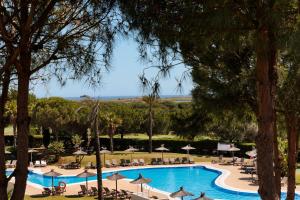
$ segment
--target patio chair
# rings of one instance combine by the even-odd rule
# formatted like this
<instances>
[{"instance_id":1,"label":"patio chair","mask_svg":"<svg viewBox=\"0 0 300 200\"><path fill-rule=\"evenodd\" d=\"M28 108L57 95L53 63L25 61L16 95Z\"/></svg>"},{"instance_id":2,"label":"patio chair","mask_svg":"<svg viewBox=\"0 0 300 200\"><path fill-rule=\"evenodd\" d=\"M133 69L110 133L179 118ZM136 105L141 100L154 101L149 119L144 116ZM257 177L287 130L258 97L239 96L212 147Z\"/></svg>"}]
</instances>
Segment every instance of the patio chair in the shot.
<instances>
[{"instance_id":1,"label":"patio chair","mask_svg":"<svg viewBox=\"0 0 300 200\"><path fill-rule=\"evenodd\" d=\"M188 164L189 162L187 157L183 157L182 160L182 162L180 163L184 164Z\"/></svg>"},{"instance_id":2,"label":"patio chair","mask_svg":"<svg viewBox=\"0 0 300 200\"><path fill-rule=\"evenodd\" d=\"M157 165L157 159L155 158L151 158L151 165Z\"/></svg>"},{"instance_id":3,"label":"patio chair","mask_svg":"<svg viewBox=\"0 0 300 200\"><path fill-rule=\"evenodd\" d=\"M196 163L195 162L193 158L194 157L190 157L189 159L189 163L192 164Z\"/></svg>"},{"instance_id":4,"label":"patio chair","mask_svg":"<svg viewBox=\"0 0 300 200\"><path fill-rule=\"evenodd\" d=\"M15 168L17 163L17 160L12 160L11 165L10 163L10 168Z\"/></svg>"},{"instance_id":5,"label":"patio chair","mask_svg":"<svg viewBox=\"0 0 300 200\"><path fill-rule=\"evenodd\" d=\"M113 167L117 167L118 165L118 161L117 163L116 159L112 159L112 162L111 163Z\"/></svg>"},{"instance_id":6,"label":"patio chair","mask_svg":"<svg viewBox=\"0 0 300 200\"><path fill-rule=\"evenodd\" d=\"M12 160L7 160L5 164L6 168L10 168L10 167Z\"/></svg>"},{"instance_id":7,"label":"patio chair","mask_svg":"<svg viewBox=\"0 0 300 200\"><path fill-rule=\"evenodd\" d=\"M169 161L170 164L175 164L175 159L174 158L170 158Z\"/></svg>"},{"instance_id":8,"label":"patio chair","mask_svg":"<svg viewBox=\"0 0 300 200\"><path fill-rule=\"evenodd\" d=\"M181 164L182 163L180 158L176 158L174 162L174 164Z\"/></svg>"},{"instance_id":9,"label":"patio chair","mask_svg":"<svg viewBox=\"0 0 300 200\"><path fill-rule=\"evenodd\" d=\"M42 195L46 195L49 196L53 193L52 192L49 188L44 187L42 193Z\"/></svg>"},{"instance_id":10,"label":"patio chair","mask_svg":"<svg viewBox=\"0 0 300 200\"><path fill-rule=\"evenodd\" d=\"M169 158L164 158L163 160L163 164L169 164L170 163Z\"/></svg>"},{"instance_id":11,"label":"patio chair","mask_svg":"<svg viewBox=\"0 0 300 200\"><path fill-rule=\"evenodd\" d=\"M133 159L132 164L132 165L137 166L139 165L139 163L137 159Z\"/></svg>"},{"instance_id":12,"label":"patio chair","mask_svg":"<svg viewBox=\"0 0 300 200\"><path fill-rule=\"evenodd\" d=\"M41 160L40 163L41 168L42 167L46 167L47 165L47 164L46 160Z\"/></svg>"},{"instance_id":13,"label":"patio chair","mask_svg":"<svg viewBox=\"0 0 300 200\"><path fill-rule=\"evenodd\" d=\"M145 163L144 159L139 159L139 165L144 166L145 164Z\"/></svg>"},{"instance_id":14,"label":"patio chair","mask_svg":"<svg viewBox=\"0 0 300 200\"><path fill-rule=\"evenodd\" d=\"M163 162L162 158L157 158L156 161L157 159L157 164L160 165L164 164L163 163Z\"/></svg>"},{"instance_id":15,"label":"patio chair","mask_svg":"<svg viewBox=\"0 0 300 200\"><path fill-rule=\"evenodd\" d=\"M126 160L124 159L120 159L120 165L124 167L127 166L128 166L128 164Z\"/></svg>"},{"instance_id":16,"label":"patio chair","mask_svg":"<svg viewBox=\"0 0 300 200\"><path fill-rule=\"evenodd\" d=\"M80 185L81 191L78 192L78 194L79 196L90 195L92 194L90 190L87 189L85 185Z\"/></svg>"},{"instance_id":17,"label":"patio chair","mask_svg":"<svg viewBox=\"0 0 300 200\"><path fill-rule=\"evenodd\" d=\"M112 167L112 165L110 161L111 160L105 160L105 167L108 168Z\"/></svg>"}]
</instances>

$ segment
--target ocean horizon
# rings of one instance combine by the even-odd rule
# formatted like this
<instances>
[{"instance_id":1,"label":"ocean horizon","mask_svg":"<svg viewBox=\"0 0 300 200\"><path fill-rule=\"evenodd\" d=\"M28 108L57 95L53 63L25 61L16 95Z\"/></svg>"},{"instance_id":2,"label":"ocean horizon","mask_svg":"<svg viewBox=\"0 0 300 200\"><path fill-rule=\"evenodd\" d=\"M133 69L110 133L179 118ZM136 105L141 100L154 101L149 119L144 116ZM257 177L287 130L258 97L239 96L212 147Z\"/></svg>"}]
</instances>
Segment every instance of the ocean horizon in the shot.
<instances>
[{"instance_id":1,"label":"ocean horizon","mask_svg":"<svg viewBox=\"0 0 300 200\"><path fill-rule=\"evenodd\" d=\"M95 99L109 100L113 100L128 99L134 99L141 98L145 95L135 96L137 95L127 95L122 96L105 96L91 97ZM160 97L161 99L174 98L190 98L193 96L189 95L161 95ZM69 100L80 100L83 98L81 97L62 97Z\"/></svg>"}]
</instances>

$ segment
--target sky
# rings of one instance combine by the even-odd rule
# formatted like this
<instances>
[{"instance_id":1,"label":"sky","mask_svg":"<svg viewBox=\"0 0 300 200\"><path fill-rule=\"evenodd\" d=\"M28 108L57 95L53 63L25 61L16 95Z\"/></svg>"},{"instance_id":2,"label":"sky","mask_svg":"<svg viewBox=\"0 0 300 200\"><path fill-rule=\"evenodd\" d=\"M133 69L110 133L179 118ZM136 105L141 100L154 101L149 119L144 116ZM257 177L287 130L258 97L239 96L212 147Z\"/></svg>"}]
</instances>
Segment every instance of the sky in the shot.
<instances>
[{"instance_id":1,"label":"sky","mask_svg":"<svg viewBox=\"0 0 300 200\"><path fill-rule=\"evenodd\" d=\"M147 65L140 61L136 42L131 39L118 38L115 44L110 71L103 74L102 85L98 88L91 88L83 81L67 81L66 85L62 87L56 79L52 79L48 84L37 84L33 86L33 92L38 98L45 97L57 96L64 97L78 97L82 95L88 95L92 97L99 96L139 96L144 95L140 86L138 77ZM183 92L179 94L176 88L177 84L175 78L180 77L184 70L185 72L184 66L179 66L171 71L171 76L165 79L161 80L161 91L160 95L189 95L193 86L192 81L190 80L185 81L183 87ZM147 70L146 76L150 77L156 74L152 71Z\"/></svg>"}]
</instances>

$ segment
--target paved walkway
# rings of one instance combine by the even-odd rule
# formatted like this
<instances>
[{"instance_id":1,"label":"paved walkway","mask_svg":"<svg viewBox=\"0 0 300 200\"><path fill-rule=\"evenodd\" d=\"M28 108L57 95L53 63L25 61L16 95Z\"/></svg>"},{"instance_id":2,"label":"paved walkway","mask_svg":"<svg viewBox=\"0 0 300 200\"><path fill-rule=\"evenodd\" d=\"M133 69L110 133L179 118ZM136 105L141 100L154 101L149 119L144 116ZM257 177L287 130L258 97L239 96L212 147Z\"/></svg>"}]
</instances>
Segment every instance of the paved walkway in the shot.
<instances>
[{"instance_id":1,"label":"paved walkway","mask_svg":"<svg viewBox=\"0 0 300 200\"><path fill-rule=\"evenodd\" d=\"M222 170L226 172L219 182L223 187L226 187L231 189L249 191L256 192L259 187L251 182L251 175L247 174L242 174L239 166L226 165L206 163L198 163L195 165L202 165L208 167ZM61 169L55 166L49 166L42 168L31 168L38 172L43 173L54 169L55 171L65 175L76 175L82 172L84 169L79 169L69 170ZM119 181L118 188L121 189L125 189L133 192L137 192L139 188L137 185L130 184L128 180L124 179ZM38 188L34 186L28 184L26 190L26 195L36 195L41 194L43 188ZM80 188L79 184L73 185L67 185L67 191L64 195L76 195ZM156 196L162 199L168 199L168 196L157 191L150 191L146 190L149 196ZM115 183L112 181L104 180L103 183L104 186L112 189L115 187ZM118 170L131 168L133 167L121 167L117 168L103 168L103 171ZM97 185L96 181L90 181L88 186L95 186ZM300 192L300 188L298 185L295 191ZM286 185L282 189L284 192ZM143 166L146 167L155 167L153 166ZM96 172L96 170L88 170L91 171ZM156 167L161 167L160 165ZM174 167L175 165L171 165Z\"/></svg>"}]
</instances>

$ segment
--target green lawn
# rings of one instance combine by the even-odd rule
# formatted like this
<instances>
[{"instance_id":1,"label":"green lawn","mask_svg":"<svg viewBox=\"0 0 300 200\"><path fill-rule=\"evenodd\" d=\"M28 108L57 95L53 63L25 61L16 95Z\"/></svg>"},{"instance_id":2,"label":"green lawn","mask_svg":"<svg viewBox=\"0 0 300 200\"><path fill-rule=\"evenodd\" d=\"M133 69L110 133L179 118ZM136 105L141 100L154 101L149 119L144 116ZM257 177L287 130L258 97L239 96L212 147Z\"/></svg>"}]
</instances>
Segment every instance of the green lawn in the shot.
<instances>
[{"instance_id":1,"label":"green lawn","mask_svg":"<svg viewBox=\"0 0 300 200\"><path fill-rule=\"evenodd\" d=\"M155 152L150 154L146 152L137 152L130 154L132 153L127 153L120 151L116 151L118 152L114 152L114 154L106 154L105 157L106 160L116 159L118 161L121 159L131 159L131 155L133 159L136 158L142 158L144 159L146 163L150 163L152 157L153 158L157 158L162 156L163 155L159 152ZM199 162L209 162L215 157L208 156L204 156L192 155L190 156L194 158L194 161ZM95 155L91 155L89 156L85 156L82 161L82 166L84 166L89 162L94 162L95 164ZM172 158L181 157L187 157L187 154L171 153L164 153L164 157L169 158L174 157ZM61 157L59 163L66 163L70 162L75 161L75 157L73 156L64 156L66 157ZM100 155L103 162L103 159L104 155Z\"/></svg>"}]
</instances>

